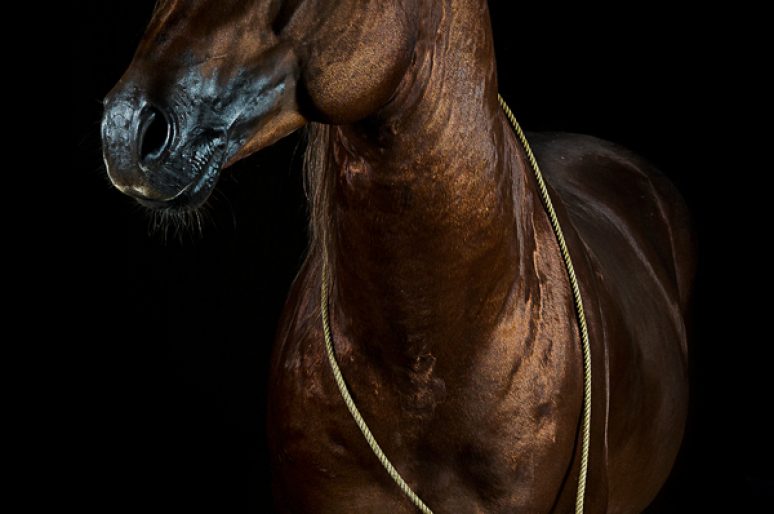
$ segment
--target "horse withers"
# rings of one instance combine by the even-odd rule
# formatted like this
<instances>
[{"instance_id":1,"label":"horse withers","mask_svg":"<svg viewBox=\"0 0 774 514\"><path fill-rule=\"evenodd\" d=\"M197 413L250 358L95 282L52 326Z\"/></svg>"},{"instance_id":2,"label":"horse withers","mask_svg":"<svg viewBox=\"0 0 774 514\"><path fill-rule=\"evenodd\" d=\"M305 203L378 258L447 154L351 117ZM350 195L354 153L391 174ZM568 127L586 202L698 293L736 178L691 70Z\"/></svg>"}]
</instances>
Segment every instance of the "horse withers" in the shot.
<instances>
[{"instance_id":1,"label":"horse withers","mask_svg":"<svg viewBox=\"0 0 774 514\"><path fill-rule=\"evenodd\" d=\"M309 252L290 290L275 341L268 416L276 505L280 512L414 512L414 508L383 470L346 410L327 363L319 312L322 261L330 269L330 320L336 355L355 400L379 443L414 491L436 512L568 512L573 509L578 470L583 373L576 322L566 270L523 152L499 106L491 29L485 0L285 0L160 0L128 71L106 99L102 131L107 172L116 187L150 209L173 213L193 211L206 202L223 168L302 127L308 130L305 171L313 234ZM668 476L682 439L688 397L686 315L695 262L686 209L674 187L645 161L622 148L591 137L567 134L530 135L567 238L585 303L592 345L593 408L586 512L631 513L645 509Z\"/></svg>"}]
</instances>

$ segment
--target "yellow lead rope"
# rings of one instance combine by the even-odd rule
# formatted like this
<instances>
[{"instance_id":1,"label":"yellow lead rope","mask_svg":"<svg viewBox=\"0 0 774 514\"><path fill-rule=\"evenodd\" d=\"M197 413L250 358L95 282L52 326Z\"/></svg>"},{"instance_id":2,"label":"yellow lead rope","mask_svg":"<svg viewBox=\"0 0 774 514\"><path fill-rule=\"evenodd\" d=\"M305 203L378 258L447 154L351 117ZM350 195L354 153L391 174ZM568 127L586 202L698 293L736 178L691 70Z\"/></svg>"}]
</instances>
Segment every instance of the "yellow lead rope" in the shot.
<instances>
[{"instance_id":1,"label":"yellow lead rope","mask_svg":"<svg viewBox=\"0 0 774 514\"><path fill-rule=\"evenodd\" d=\"M541 197L559 245L568 274L581 335L584 372L584 392L583 401L581 461L576 500L576 514L583 514L590 441L591 400L591 365L590 346L586 321L580 291L571 258L557 217L536 159L520 126L502 97L498 94L498 99L502 108L512 125L525 150L537 181ZM418 509L425 514L432 514L431 510L408 485L383 452L356 406L345 382L335 356L329 323L328 300L328 271L326 262L323 258L321 286L321 315L327 356L339 391L351 415L373 452L390 476Z\"/></svg>"}]
</instances>

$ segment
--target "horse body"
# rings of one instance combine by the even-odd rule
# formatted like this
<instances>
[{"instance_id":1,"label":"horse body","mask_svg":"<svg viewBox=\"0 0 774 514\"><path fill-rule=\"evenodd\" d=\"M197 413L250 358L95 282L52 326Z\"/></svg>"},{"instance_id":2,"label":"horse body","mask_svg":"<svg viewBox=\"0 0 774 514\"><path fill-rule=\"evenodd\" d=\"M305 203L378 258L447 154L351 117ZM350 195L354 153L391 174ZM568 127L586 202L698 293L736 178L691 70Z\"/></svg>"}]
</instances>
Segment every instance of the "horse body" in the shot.
<instances>
[{"instance_id":1,"label":"horse body","mask_svg":"<svg viewBox=\"0 0 774 514\"><path fill-rule=\"evenodd\" d=\"M584 297L593 300L587 310L593 346L596 386L604 386L603 392L595 388L594 405L597 428L604 419L604 438L595 442L606 450L601 456L607 466L609 512L638 512L649 504L669 474L681 442L687 410L688 393L686 316L694 270L693 244L688 213L676 189L665 177L646 162L622 148L593 138L573 135L541 135L533 138L536 154L572 229L571 243Z\"/></svg>"},{"instance_id":2,"label":"horse body","mask_svg":"<svg viewBox=\"0 0 774 514\"><path fill-rule=\"evenodd\" d=\"M335 350L349 387L379 443L409 484L435 512L571 512L577 483L582 374L578 333L566 271L523 153L497 103L496 71L486 2L479 0L364 2L256 2L256 13L244 2L218 8L202 0L191 10L201 41L215 41L218 52L199 48L186 71L185 102L169 100L174 109L200 109L199 121L217 128L194 131L193 140L207 139L204 150L176 150L174 139L156 151L140 152L140 168L128 166L131 146L154 146L124 141L134 125L120 123L144 110L137 88L159 88L137 78L147 66L168 60L144 43L124 81L110 97L103 127L109 172L119 188L152 206L201 202L211 182L190 174L195 188L171 195L181 185L170 177L170 158L153 174L156 159L192 155L198 161L229 163L312 120L307 161L315 233L309 253L291 289L279 327L270 376L269 428L277 503L281 512L414 512L368 448L340 398L325 356L320 313L320 284L323 258L329 263L332 279L330 310ZM581 135L535 135L533 141L574 259L589 322L594 376L588 512L636 512L645 508L668 475L681 440L687 401L685 313L693 260L684 207L672 186L646 163L614 145ZM148 34L170 48L193 42L182 36L186 18L176 1L163 3ZM235 46L241 53L214 69L230 40L245 41L243 19L261 20L273 33ZM230 25L201 30L207 5L229 12ZM262 84L256 105L233 92L246 83ZM175 74L155 81L175 91ZM226 28L240 26L228 39Z\"/></svg>"},{"instance_id":3,"label":"horse body","mask_svg":"<svg viewBox=\"0 0 774 514\"><path fill-rule=\"evenodd\" d=\"M582 381L577 331L565 272L550 227L523 163L518 167L532 211L520 254L514 255L518 274L497 312L495 328L479 332L472 319L439 338L437 347L425 336L419 349L410 348L400 328L378 330L379 319L399 325L401 318L385 319L392 308L383 298L378 301L384 310L361 328L334 291L331 310L334 339L342 370L362 412L383 448L421 497L438 512L571 512L573 507L578 461L575 447L579 433ZM673 188L658 172L622 148L588 137L563 134L532 136L533 147L543 168L575 259L591 332L594 377L592 449L588 512L639 512L651 501L668 475L680 444L687 407L687 374L684 315L691 272L691 242L684 231L688 218ZM272 372L272 417L269 424L275 455L277 497L288 512L314 510L338 512L350 509L414 512L376 460L346 411L331 376L322 344L319 297L321 254L310 253L290 291L278 334ZM369 345L407 348L404 365L390 365L388 356ZM471 316L479 321L481 305L471 292ZM379 298L360 281L356 291ZM295 484L309 484L302 493Z\"/></svg>"},{"instance_id":4,"label":"horse body","mask_svg":"<svg viewBox=\"0 0 774 514\"><path fill-rule=\"evenodd\" d=\"M391 102L368 124L327 129L309 142L330 156L320 171L337 177L331 192L336 230L329 252L335 271L331 305L334 340L344 374L379 443L424 500L440 512L541 512L570 510L575 488L575 448L582 387L577 332L564 265L523 156L497 104L494 72L476 52L491 51L490 33L479 21L480 12L467 3L439 13L428 42L420 33L415 61ZM652 499L670 469L679 444L686 407L685 337L678 281L691 273L675 266L686 242L671 237L685 223L684 215L663 210L679 204L669 185L644 163L612 145L589 138L559 135L538 138L536 148L563 215L588 305L595 369L591 511L630 512L642 509ZM291 291L277 341L272 376L272 433L279 498L286 498L289 512L325 507L331 512L384 505L384 510L412 511L366 445L339 398L324 356L319 308L321 249L314 249ZM477 99L471 99L471 81L480 85ZM310 484L304 495L294 488L296 483Z\"/></svg>"}]
</instances>

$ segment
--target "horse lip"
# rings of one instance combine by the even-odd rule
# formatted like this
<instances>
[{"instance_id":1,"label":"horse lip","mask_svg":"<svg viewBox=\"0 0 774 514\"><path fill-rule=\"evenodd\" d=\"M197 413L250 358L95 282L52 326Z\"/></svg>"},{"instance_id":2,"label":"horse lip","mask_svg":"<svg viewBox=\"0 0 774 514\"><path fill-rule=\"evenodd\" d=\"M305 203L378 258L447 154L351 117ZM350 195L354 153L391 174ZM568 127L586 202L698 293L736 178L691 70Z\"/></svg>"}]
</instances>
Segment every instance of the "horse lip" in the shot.
<instances>
[{"instance_id":1,"label":"horse lip","mask_svg":"<svg viewBox=\"0 0 774 514\"><path fill-rule=\"evenodd\" d=\"M143 206L155 210L161 210L166 209L171 207L171 200L152 200L147 198L143 198L135 197L135 200Z\"/></svg>"},{"instance_id":2,"label":"horse lip","mask_svg":"<svg viewBox=\"0 0 774 514\"><path fill-rule=\"evenodd\" d=\"M205 188L207 180L216 176L222 168L226 155L226 145L225 140L218 141L212 140L204 145L209 147L205 157L200 160L198 165L199 169L193 179L176 193L168 197L155 199L144 197L134 197L141 205L153 209L195 208L206 200L215 184ZM191 161L191 165L197 165L196 161Z\"/></svg>"}]
</instances>

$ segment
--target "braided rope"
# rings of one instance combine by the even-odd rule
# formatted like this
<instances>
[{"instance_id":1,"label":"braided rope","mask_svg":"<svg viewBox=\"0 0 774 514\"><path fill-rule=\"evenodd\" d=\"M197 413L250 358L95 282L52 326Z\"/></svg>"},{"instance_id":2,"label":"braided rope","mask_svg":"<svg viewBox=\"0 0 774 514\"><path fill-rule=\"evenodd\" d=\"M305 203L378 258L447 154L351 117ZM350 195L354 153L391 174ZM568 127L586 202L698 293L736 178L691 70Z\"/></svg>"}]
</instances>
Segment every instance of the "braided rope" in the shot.
<instances>
[{"instance_id":1,"label":"braided rope","mask_svg":"<svg viewBox=\"0 0 774 514\"><path fill-rule=\"evenodd\" d=\"M499 102L511 123L525 150L537 181L542 200L561 250L571 285L582 341L584 372L584 384L581 463L576 500L576 514L582 514L584 506L590 438L591 398L591 371L590 348L586 320L579 288L571 258L556 214L536 159L520 126L502 97L498 95ZM321 315L327 356L338 388L347 408L372 451L390 476L415 506L424 514L432 514L431 510L418 496L405 481L384 453L368 427L353 399L346 384L335 356L329 320L328 290L329 284L327 262L323 258L321 286Z\"/></svg>"},{"instance_id":2,"label":"braided rope","mask_svg":"<svg viewBox=\"0 0 774 514\"><path fill-rule=\"evenodd\" d=\"M539 166L525 135L514 115L502 96L498 94L499 102L514 129L524 148L536 179L541 197L560 248L571 286L576 313L580 331L582 347L584 379L582 427L581 437L582 441L580 470L576 498L576 514L583 514L587 477L590 441L591 409L591 381L592 377L591 364L591 352L585 313L579 286L570 254L565 241L563 233Z\"/></svg>"}]
</instances>

